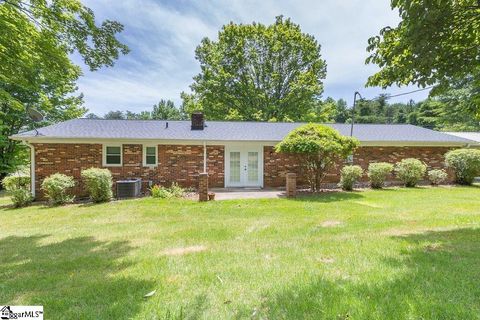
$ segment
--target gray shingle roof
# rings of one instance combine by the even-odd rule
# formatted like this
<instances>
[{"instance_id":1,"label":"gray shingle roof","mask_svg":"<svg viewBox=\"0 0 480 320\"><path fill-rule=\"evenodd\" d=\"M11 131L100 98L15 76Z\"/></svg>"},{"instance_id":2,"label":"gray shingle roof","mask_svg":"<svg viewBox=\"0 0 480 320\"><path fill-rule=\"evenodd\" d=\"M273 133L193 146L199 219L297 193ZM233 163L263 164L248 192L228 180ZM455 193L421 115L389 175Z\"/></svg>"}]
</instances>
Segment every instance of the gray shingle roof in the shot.
<instances>
[{"instance_id":1,"label":"gray shingle roof","mask_svg":"<svg viewBox=\"0 0 480 320\"><path fill-rule=\"evenodd\" d=\"M38 129L38 136L34 130L18 134L11 138L21 140L32 140L36 138L95 139L140 139L177 140L224 141L280 141L291 131L304 123L238 122L212 121L206 121L207 126L204 130L192 131L190 121L123 120L122 120L74 119ZM355 124L353 135L363 142L411 142L467 144L472 141L463 138L411 125L369 124ZM326 124L344 135L350 135L350 124ZM168 121L168 128L165 126Z\"/></svg>"},{"instance_id":2,"label":"gray shingle roof","mask_svg":"<svg viewBox=\"0 0 480 320\"><path fill-rule=\"evenodd\" d=\"M445 132L448 134L459 137L471 140L476 142L480 144L480 132Z\"/></svg>"}]
</instances>

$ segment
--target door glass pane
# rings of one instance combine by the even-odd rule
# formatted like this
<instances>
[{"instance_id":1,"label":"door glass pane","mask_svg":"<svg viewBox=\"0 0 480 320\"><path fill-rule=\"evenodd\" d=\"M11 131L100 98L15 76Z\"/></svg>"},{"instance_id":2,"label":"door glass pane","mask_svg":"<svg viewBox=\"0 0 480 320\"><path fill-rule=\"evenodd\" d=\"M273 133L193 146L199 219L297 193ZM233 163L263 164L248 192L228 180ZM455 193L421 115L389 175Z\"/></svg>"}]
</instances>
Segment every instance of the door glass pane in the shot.
<instances>
[{"instance_id":1,"label":"door glass pane","mask_svg":"<svg viewBox=\"0 0 480 320\"><path fill-rule=\"evenodd\" d=\"M257 182L258 180L258 173L259 175L258 168L258 152L248 152L248 181L251 182Z\"/></svg>"},{"instance_id":2,"label":"door glass pane","mask_svg":"<svg viewBox=\"0 0 480 320\"><path fill-rule=\"evenodd\" d=\"M240 152L230 152L230 182L240 182Z\"/></svg>"}]
</instances>

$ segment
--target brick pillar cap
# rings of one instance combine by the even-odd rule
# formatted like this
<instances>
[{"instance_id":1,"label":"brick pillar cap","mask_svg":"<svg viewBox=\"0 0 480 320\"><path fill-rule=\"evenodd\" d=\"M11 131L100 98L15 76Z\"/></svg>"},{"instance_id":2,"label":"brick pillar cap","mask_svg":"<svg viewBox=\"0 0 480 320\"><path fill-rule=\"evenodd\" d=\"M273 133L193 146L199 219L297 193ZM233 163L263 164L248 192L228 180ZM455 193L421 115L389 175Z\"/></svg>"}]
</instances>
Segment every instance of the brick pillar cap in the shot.
<instances>
[{"instance_id":1,"label":"brick pillar cap","mask_svg":"<svg viewBox=\"0 0 480 320\"><path fill-rule=\"evenodd\" d=\"M286 176L289 177L296 177L296 173L287 173Z\"/></svg>"}]
</instances>

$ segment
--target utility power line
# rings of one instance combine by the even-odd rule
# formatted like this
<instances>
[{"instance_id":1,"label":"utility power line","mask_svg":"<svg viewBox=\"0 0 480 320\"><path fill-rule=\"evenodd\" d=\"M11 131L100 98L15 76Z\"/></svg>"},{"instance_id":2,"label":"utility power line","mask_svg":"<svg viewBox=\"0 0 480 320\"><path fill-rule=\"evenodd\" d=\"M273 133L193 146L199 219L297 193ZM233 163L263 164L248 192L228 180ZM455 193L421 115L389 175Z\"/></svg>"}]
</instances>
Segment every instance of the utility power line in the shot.
<instances>
[{"instance_id":1,"label":"utility power line","mask_svg":"<svg viewBox=\"0 0 480 320\"><path fill-rule=\"evenodd\" d=\"M414 90L407 92L397 94L393 95L386 94L385 99L387 100L396 97L412 94L418 92L424 91L430 89L431 89L435 86L430 86L423 88ZM377 98L368 99L362 98L361 101L374 101L379 99L379 97L375 97Z\"/></svg>"},{"instance_id":2,"label":"utility power line","mask_svg":"<svg viewBox=\"0 0 480 320\"><path fill-rule=\"evenodd\" d=\"M389 95L387 99L389 99L395 97L406 95L407 95L418 92L430 89L434 87L435 86L430 86L428 87L427 87L415 90L408 92L392 95Z\"/></svg>"}]
</instances>

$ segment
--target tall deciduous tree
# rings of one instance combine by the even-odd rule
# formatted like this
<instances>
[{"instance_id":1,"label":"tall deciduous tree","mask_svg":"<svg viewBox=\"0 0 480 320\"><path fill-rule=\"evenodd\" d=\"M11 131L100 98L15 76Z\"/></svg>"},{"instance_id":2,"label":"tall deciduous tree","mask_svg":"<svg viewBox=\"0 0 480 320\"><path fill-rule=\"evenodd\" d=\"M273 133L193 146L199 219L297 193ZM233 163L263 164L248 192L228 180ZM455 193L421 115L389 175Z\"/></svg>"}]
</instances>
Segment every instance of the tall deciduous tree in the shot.
<instances>
[{"instance_id":1,"label":"tall deciduous tree","mask_svg":"<svg viewBox=\"0 0 480 320\"><path fill-rule=\"evenodd\" d=\"M175 106L174 101L161 99L158 104L157 104L153 106L153 110L151 113L151 118L157 120L181 120L185 118L185 114L184 116L181 111Z\"/></svg>"},{"instance_id":2,"label":"tall deciduous tree","mask_svg":"<svg viewBox=\"0 0 480 320\"><path fill-rule=\"evenodd\" d=\"M110 120L122 120L126 119L126 116L124 112L119 110L115 110L114 112L113 110L108 112L103 116L103 119Z\"/></svg>"},{"instance_id":3,"label":"tall deciduous tree","mask_svg":"<svg viewBox=\"0 0 480 320\"><path fill-rule=\"evenodd\" d=\"M402 20L396 27L385 27L380 31L380 35L370 38L367 50L372 52L365 62L376 64L382 69L369 78L367 85L386 87L396 84L401 85L416 84L422 87L430 85L438 85L432 94L441 92L449 88L452 82L467 78L477 89L474 95L469 98L476 103L478 113L480 108L480 3L476 0L447 0L431 1L409 0L391 0L392 9L398 9Z\"/></svg>"},{"instance_id":4,"label":"tall deciduous tree","mask_svg":"<svg viewBox=\"0 0 480 320\"><path fill-rule=\"evenodd\" d=\"M35 107L45 114L46 118L45 124L85 115L86 109L82 107L82 95L75 95L76 87L75 82L81 74L81 69L70 61L69 55L74 52L79 53L85 63L92 71L104 66L111 66L120 54L126 54L129 49L114 37L124 28L120 23L107 20L97 26L92 10L86 7L78 0L63 1L59 0L46 1L42 0L0 0L0 179L15 168L22 152L20 145L16 142L9 140L8 136L16 133L29 125L26 109Z\"/></svg>"},{"instance_id":5,"label":"tall deciduous tree","mask_svg":"<svg viewBox=\"0 0 480 320\"><path fill-rule=\"evenodd\" d=\"M190 99L190 103L195 100L209 119L281 121L293 121L300 120L314 108L323 91L322 79L326 77L326 62L321 58L320 46L313 36L303 33L298 25L288 19L278 16L274 24L267 26L257 23L247 25L230 23L222 28L218 35L218 42L205 38L196 49L196 59L200 62L201 73L194 77L194 82L191 87L195 95L195 99Z\"/></svg>"},{"instance_id":6,"label":"tall deciduous tree","mask_svg":"<svg viewBox=\"0 0 480 320\"><path fill-rule=\"evenodd\" d=\"M351 110L347 108L347 103L344 99L339 99L336 103L336 107L335 111L334 122L340 123L344 123L348 121L347 120L351 119Z\"/></svg>"}]
</instances>

